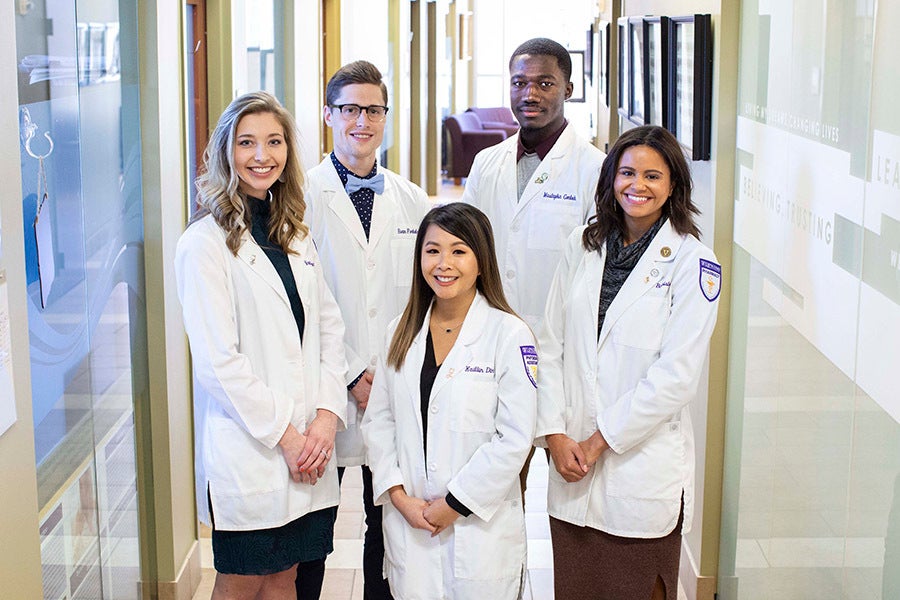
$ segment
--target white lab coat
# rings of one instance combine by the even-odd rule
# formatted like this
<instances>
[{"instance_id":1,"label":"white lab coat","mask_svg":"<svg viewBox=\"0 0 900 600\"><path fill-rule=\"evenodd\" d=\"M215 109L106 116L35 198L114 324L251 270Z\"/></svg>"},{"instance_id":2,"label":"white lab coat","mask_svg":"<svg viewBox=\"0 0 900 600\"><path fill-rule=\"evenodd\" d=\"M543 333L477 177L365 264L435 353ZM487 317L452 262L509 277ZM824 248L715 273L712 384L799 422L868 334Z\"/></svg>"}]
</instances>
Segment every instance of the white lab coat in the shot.
<instances>
[{"instance_id":1,"label":"white lab coat","mask_svg":"<svg viewBox=\"0 0 900 600\"><path fill-rule=\"evenodd\" d=\"M336 469L332 462L316 485L293 483L278 443L290 422L302 433L321 407L339 415L342 429L346 420L345 361L342 342L344 328L338 308L326 285L311 238L297 239L290 246L298 253L288 255L305 313L305 330L301 343L284 285L269 259L247 232L235 257L226 246L224 232L209 215L188 227L178 242L175 261L177 285L192 355L195 380L195 430L197 502L200 519L208 524L207 488L211 496L216 528L224 530L245 530L278 527L312 511L337 505L339 498Z\"/></svg>"},{"instance_id":2,"label":"white lab coat","mask_svg":"<svg viewBox=\"0 0 900 600\"><path fill-rule=\"evenodd\" d=\"M580 241L584 227L573 232L552 284L543 327L540 334L541 364L539 391L538 444L550 433L563 433L580 442L599 430L611 446L581 481L569 484L551 467L548 491L548 511L551 516L581 526L587 526L622 537L655 538L668 534L675 528L684 494L684 532L690 530L693 506L694 438L687 405L696 396L716 318L720 278L701 276L701 260L717 263L713 252L691 236L679 236L667 221L660 229L609 307L598 342L597 332L599 300L606 250L587 252ZM716 290L710 301L699 286Z\"/></svg>"},{"instance_id":3,"label":"white lab coat","mask_svg":"<svg viewBox=\"0 0 900 600\"><path fill-rule=\"evenodd\" d=\"M480 152L476 157L467 180L462 200L479 208L488 215L493 227L497 257L506 296L511 306L537 332L543 315L549 286L569 234L595 213L595 194L601 166L605 156L600 150L577 136L573 126L569 123L531 177L519 201L517 189L516 159L518 134Z\"/></svg>"},{"instance_id":4,"label":"white lab coat","mask_svg":"<svg viewBox=\"0 0 900 600\"><path fill-rule=\"evenodd\" d=\"M432 205L424 190L386 169L377 169L386 176L384 193L375 195L369 236L367 240L357 212L345 190L329 156L308 172L307 209L305 220L309 226L323 266L325 278L340 308L346 325L345 348L348 364L347 385L365 370L374 371L378 353L382 350L384 332L391 321L402 312L408 299L412 276L414 247L419 224ZM338 467L366 464L366 450L359 427L362 417L355 400L348 392L347 397L348 428L336 436L336 454Z\"/></svg>"},{"instance_id":5,"label":"white lab coat","mask_svg":"<svg viewBox=\"0 0 900 600\"><path fill-rule=\"evenodd\" d=\"M492 307L478 294L470 308L454 346L439 369L430 398L427 437L427 462L424 454L420 405L420 373L424 358L429 317L412 344L399 373L380 360L370 401L362 426L369 452L376 504L384 505L385 572L396 600L517 599L527 555L524 516L518 477L531 447L536 415L534 336L524 322ZM444 497L449 491L473 513L434 538L425 530L413 529L390 501L388 489L402 484L407 494L430 501ZM388 340L397 324L389 329Z\"/></svg>"}]
</instances>

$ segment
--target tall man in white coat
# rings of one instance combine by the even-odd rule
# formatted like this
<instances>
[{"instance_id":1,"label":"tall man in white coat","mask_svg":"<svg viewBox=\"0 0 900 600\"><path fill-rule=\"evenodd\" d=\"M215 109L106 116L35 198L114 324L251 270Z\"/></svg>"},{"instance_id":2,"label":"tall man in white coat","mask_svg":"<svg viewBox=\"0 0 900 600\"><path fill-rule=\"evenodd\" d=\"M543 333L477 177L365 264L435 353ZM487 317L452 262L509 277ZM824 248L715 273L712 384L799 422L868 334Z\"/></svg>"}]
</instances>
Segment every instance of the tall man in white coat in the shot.
<instances>
[{"instance_id":1,"label":"tall man in white coat","mask_svg":"<svg viewBox=\"0 0 900 600\"><path fill-rule=\"evenodd\" d=\"M591 144L579 137L564 117L564 103L572 95L571 60L568 51L557 42L544 38L536 38L519 45L510 58L510 104L521 129L518 133L478 154L467 179L462 201L475 205L488 215L494 228L497 257L507 299L514 310L537 332L542 318L551 280L562 253L566 239L573 229L585 223L594 212L594 197L604 154Z\"/></svg>"},{"instance_id":2,"label":"tall man in white coat","mask_svg":"<svg viewBox=\"0 0 900 600\"><path fill-rule=\"evenodd\" d=\"M377 68L367 61L357 61L344 66L333 75L326 86L326 104L323 111L324 121L333 131L334 151L317 166L309 170L306 220L317 246L327 280L346 322L345 349L348 365L348 428L336 437L335 453L340 474L344 467L362 465L363 490L366 526L363 567L365 600L390 599L391 593L382 572L384 549L382 530L382 509L373 505L371 472L367 466L366 450L359 427L369 396L378 354L384 347L387 325L402 312L408 298L412 274L414 245L419 224L431 205L426 193L419 187L377 164L376 153L382 141L388 109L387 89Z\"/></svg>"}]
</instances>

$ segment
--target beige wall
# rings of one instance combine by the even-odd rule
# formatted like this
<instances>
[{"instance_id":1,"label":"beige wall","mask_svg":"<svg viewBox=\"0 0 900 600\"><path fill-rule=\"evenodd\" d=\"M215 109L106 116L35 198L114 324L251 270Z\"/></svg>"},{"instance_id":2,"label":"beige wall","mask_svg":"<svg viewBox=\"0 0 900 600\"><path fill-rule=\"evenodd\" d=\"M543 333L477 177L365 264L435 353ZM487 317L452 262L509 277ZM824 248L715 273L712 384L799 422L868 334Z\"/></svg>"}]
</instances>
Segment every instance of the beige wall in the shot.
<instances>
[{"instance_id":1,"label":"beige wall","mask_svg":"<svg viewBox=\"0 0 900 600\"><path fill-rule=\"evenodd\" d=\"M26 284L22 214L19 146L18 107L17 95L9 83L16 80L14 3L7 2L0 5L0 81L7 82L7 92L0 95L0 129L3 133L0 148L0 181L4 181L4 191L0 201L0 226L2 233L0 252L0 272L6 271L10 318L11 354L17 422L0 437L0 505L0 539L3 543L0 558L0 580L5 598L40 598L42 594L40 553L37 508L37 491L32 414L26 296Z\"/></svg>"},{"instance_id":2,"label":"beige wall","mask_svg":"<svg viewBox=\"0 0 900 600\"><path fill-rule=\"evenodd\" d=\"M180 6L166 2L140 2L139 7L140 41L142 165L150 391L149 422L138 423L139 453L144 469L140 474L147 496L142 497L142 507L151 511L155 527L151 532L143 531L142 547L156 550L149 559L155 563L161 590L175 588L177 598L185 598L199 583L199 562L196 517L194 505L192 426L188 350L174 284L174 249L186 219L186 193L181 70L173 71L172 65L181 65L182 19ZM148 448L153 460L147 464Z\"/></svg>"}]
</instances>

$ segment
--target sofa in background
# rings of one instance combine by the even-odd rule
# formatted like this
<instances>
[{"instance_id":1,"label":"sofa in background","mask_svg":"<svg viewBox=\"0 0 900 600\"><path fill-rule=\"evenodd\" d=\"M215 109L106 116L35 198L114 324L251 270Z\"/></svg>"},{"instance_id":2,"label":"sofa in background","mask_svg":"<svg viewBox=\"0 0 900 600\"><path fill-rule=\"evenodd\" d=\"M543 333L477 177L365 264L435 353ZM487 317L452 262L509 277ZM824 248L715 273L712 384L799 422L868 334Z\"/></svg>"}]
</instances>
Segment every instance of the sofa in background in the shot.
<instances>
[{"instance_id":1,"label":"sofa in background","mask_svg":"<svg viewBox=\"0 0 900 600\"><path fill-rule=\"evenodd\" d=\"M502 141L517 131L518 126L510 110L504 106L495 108L471 108L465 112L451 115L444 120L444 131L446 146L444 165L447 177L452 178L457 186L461 183L461 179L468 176L475 156L479 151Z\"/></svg>"}]
</instances>

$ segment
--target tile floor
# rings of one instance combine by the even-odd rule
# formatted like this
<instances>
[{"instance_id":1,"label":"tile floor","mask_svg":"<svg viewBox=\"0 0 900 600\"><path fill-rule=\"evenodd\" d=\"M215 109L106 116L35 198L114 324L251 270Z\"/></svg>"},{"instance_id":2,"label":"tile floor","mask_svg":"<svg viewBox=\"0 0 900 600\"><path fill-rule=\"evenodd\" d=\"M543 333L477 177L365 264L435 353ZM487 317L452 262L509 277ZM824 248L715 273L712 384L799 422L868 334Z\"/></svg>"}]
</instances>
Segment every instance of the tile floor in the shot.
<instances>
[{"instance_id":1,"label":"tile floor","mask_svg":"<svg viewBox=\"0 0 900 600\"><path fill-rule=\"evenodd\" d=\"M334 552L327 559L325 580L321 600L362 600L362 546L363 524L362 486L359 468L347 468L342 486L342 496L335 528ZM528 543L528 558L526 588L523 600L553 600L552 555L548 517L546 511L546 497L548 466L543 453L535 453L531 464L525 502ZM212 567L211 541L205 532L201 542L203 580L193 600L206 600L210 598L215 573ZM686 600L685 592L679 588L679 600Z\"/></svg>"}]
</instances>

